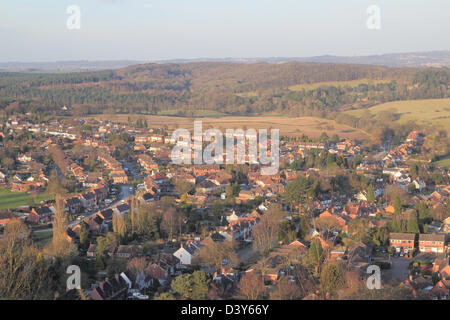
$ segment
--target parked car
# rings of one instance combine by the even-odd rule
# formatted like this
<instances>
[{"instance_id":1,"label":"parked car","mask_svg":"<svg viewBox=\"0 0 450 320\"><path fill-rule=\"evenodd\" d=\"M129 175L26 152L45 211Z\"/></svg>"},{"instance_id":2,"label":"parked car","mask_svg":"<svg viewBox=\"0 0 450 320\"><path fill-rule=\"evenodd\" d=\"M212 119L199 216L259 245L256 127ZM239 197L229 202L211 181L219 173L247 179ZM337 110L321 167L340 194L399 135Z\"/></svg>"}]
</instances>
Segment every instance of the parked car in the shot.
<instances>
[{"instance_id":1,"label":"parked car","mask_svg":"<svg viewBox=\"0 0 450 320\"><path fill-rule=\"evenodd\" d=\"M140 300L148 300L149 298L149 296L148 295L144 295L138 292L134 292L136 293L133 293L133 296Z\"/></svg>"}]
</instances>

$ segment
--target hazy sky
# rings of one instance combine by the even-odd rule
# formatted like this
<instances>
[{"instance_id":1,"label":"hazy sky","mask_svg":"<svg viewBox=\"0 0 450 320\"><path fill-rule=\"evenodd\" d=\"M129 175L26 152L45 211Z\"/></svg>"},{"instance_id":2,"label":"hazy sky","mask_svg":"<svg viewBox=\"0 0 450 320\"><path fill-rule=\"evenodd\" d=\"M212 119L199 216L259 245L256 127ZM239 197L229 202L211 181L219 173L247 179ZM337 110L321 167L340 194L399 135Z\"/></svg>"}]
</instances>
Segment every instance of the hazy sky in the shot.
<instances>
[{"instance_id":1,"label":"hazy sky","mask_svg":"<svg viewBox=\"0 0 450 320\"><path fill-rule=\"evenodd\" d=\"M148 60L187 58L264 57L301 57L323 55L365 55L398 52L450 50L450 0L444 0L224 0L12 0L0 0L0 61L109 60L125 59ZM81 30L68 30L66 23L69 16L66 12L68 5L78 5L81 11ZM367 8L371 5L377 5L381 10L381 30L371 30L367 28Z\"/></svg>"}]
</instances>

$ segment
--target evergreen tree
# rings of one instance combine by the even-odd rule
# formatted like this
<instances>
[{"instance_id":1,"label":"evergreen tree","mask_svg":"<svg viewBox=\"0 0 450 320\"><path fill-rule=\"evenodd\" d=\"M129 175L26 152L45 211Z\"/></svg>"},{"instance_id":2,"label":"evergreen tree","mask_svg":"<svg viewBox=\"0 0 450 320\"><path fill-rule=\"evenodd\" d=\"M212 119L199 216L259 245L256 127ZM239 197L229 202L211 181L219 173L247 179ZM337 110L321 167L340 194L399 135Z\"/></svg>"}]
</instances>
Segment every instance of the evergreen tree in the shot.
<instances>
[{"instance_id":1,"label":"evergreen tree","mask_svg":"<svg viewBox=\"0 0 450 320\"><path fill-rule=\"evenodd\" d=\"M401 200L399 196L396 196L394 202L394 216L400 216L402 213L402 205Z\"/></svg>"},{"instance_id":2,"label":"evergreen tree","mask_svg":"<svg viewBox=\"0 0 450 320\"><path fill-rule=\"evenodd\" d=\"M374 202L375 202L375 197L374 190L372 185L369 185L368 191L367 194L367 201L371 203Z\"/></svg>"},{"instance_id":3,"label":"evergreen tree","mask_svg":"<svg viewBox=\"0 0 450 320\"><path fill-rule=\"evenodd\" d=\"M320 240L316 237L311 241L309 250L308 251L308 261L311 266L314 267L315 271L318 272L320 267L320 266L324 260L323 248L322 247Z\"/></svg>"}]
</instances>

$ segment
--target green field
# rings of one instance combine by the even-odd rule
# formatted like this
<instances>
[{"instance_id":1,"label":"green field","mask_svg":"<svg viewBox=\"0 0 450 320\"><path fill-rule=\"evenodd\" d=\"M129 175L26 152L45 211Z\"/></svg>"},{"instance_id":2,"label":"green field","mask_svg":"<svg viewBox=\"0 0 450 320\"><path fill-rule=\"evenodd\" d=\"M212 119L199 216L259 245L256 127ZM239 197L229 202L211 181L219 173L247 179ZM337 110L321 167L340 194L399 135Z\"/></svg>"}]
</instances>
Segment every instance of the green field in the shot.
<instances>
[{"instance_id":1,"label":"green field","mask_svg":"<svg viewBox=\"0 0 450 320\"><path fill-rule=\"evenodd\" d=\"M435 165L443 168L445 168L450 169L450 157L443 159L432 163Z\"/></svg>"},{"instance_id":2,"label":"green field","mask_svg":"<svg viewBox=\"0 0 450 320\"><path fill-rule=\"evenodd\" d=\"M399 119L397 121L402 123L413 120L420 124L436 128L442 128L440 129L450 130L450 98L446 98L444 99L410 100L406 101L398 101L390 102L378 105L365 109L346 111L346 113L359 117L363 114L368 112L371 114L375 115L381 111L391 111L398 115Z\"/></svg>"},{"instance_id":3,"label":"green field","mask_svg":"<svg viewBox=\"0 0 450 320\"><path fill-rule=\"evenodd\" d=\"M23 206L29 205L29 203L33 198L32 194L26 193L20 193L12 192L5 188L0 188L0 209L13 209L18 207ZM51 196L45 193L40 193L37 202L39 202L43 200L47 200L52 198Z\"/></svg>"},{"instance_id":4,"label":"green field","mask_svg":"<svg viewBox=\"0 0 450 320\"><path fill-rule=\"evenodd\" d=\"M357 79L359 80L341 81L336 81L320 82L308 84L300 84L288 87L292 91L300 91L304 89L307 91L309 90L313 90L322 87L327 87L331 86L338 87L356 87L361 84L366 84L375 85L381 83L388 83L392 80L381 80L361 79Z\"/></svg>"},{"instance_id":5,"label":"green field","mask_svg":"<svg viewBox=\"0 0 450 320\"><path fill-rule=\"evenodd\" d=\"M53 231L51 230L47 231L39 232L33 232L31 235L31 237L35 244L37 244L39 248L42 248L46 246L52 239L53 235Z\"/></svg>"}]
</instances>

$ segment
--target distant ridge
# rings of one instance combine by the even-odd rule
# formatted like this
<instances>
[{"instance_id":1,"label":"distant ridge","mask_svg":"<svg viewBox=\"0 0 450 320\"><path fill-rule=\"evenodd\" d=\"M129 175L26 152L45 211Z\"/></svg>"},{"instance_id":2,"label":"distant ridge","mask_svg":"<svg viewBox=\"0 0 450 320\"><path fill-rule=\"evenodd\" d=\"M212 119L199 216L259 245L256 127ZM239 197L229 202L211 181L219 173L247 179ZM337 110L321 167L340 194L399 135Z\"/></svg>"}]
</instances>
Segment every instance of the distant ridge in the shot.
<instances>
[{"instance_id":1,"label":"distant ridge","mask_svg":"<svg viewBox=\"0 0 450 320\"><path fill-rule=\"evenodd\" d=\"M333 63L374 65L392 67L450 67L450 51L430 51L428 52L394 53L365 56L336 56L328 55L309 57L272 57L250 58L208 58L186 59L150 60L145 61L131 60L87 61L89 60L71 61L41 62L0 62L0 71L37 72L72 72L91 71L111 69L118 69L134 65L146 63L170 63L209 62L264 63L276 64L294 61L299 62Z\"/></svg>"},{"instance_id":2,"label":"distant ridge","mask_svg":"<svg viewBox=\"0 0 450 320\"><path fill-rule=\"evenodd\" d=\"M300 62L336 63L378 65L392 67L439 67L450 66L450 51L431 51L429 52L399 53L394 53L378 55L362 56L336 56L328 55L309 57L278 57L256 58L240 58L206 59L176 59L161 61L159 62L174 63L179 63L200 61L204 61L254 63L260 62L273 63L281 63L293 61Z\"/></svg>"}]
</instances>

